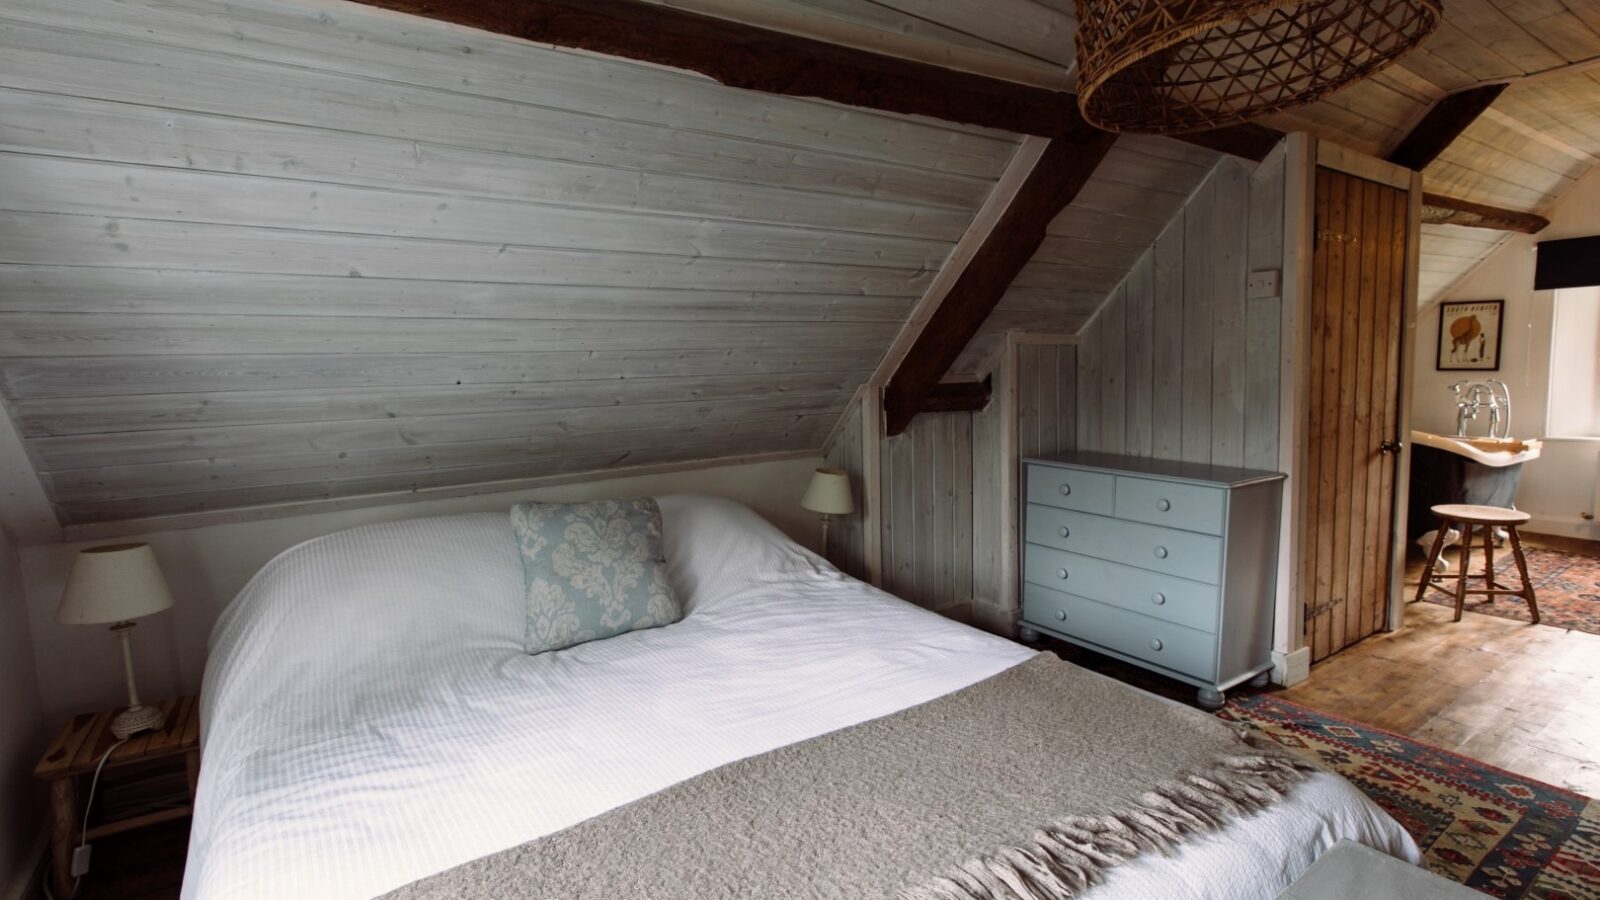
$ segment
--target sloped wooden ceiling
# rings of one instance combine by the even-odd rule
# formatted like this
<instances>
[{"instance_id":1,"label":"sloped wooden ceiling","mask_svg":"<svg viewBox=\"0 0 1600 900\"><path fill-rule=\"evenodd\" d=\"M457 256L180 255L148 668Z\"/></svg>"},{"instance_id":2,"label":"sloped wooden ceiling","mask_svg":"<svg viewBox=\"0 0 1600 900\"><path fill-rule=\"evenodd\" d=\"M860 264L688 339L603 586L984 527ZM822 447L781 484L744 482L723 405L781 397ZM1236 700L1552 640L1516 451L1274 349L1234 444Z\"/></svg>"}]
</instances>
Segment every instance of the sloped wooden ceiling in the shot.
<instances>
[{"instance_id":1,"label":"sloped wooden ceiling","mask_svg":"<svg viewBox=\"0 0 1600 900\"><path fill-rule=\"evenodd\" d=\"M1008 134L734 90L695 76L528 44L333 2L11 0L0 13L0 390L62 522L82 523L820 447L853 391L872 369L1012 155L1018 139Z\"/></svg>"},{"instance_id":2,"label":"sloped wooden ceiling","mask_svg":"<svg viewBox=\"0 0 1600 900\"><path fill-rule=\"evenodd\" d=\"M1539 213L1600 160L1600 46L1600 4L1592 0L1449 0L1441 29L1402 62L1317 104L1270 118L1270 123L1284 129L1303 129L1381 157L1392 150L1437 99L1479 85L1512 82L1502 95L1424 171L1426 190L1484 204ZM1507 232L1442 225L1423 225L1419 302L1434 301L1507 237Z\"/></svg>"}]
</instances>

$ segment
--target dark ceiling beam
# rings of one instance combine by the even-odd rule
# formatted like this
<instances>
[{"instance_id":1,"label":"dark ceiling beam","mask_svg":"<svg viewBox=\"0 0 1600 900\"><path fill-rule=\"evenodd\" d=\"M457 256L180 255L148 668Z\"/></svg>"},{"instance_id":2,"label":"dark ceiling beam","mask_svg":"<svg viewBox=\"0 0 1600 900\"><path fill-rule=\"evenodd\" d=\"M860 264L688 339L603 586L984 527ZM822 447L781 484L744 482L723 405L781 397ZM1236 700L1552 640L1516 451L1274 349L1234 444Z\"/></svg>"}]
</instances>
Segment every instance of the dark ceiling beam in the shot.
<instances>
[{"instance_id":1,"label":"dark ceiling beam","mask_svg":"<svg viewBox=\"0 0 1600 900\"><path fill-rule=\"evenodd\" d=\"M637 0L353 0L361 4L444 21L502 35L698 72L730 86L776 94L825 99L845 104L1048 137L1074 133L1084 124L1074 95L858 49ZM1183 135L1178 139L1259 161L1283 135L1256 125Z\"/></svg>"},{"instance_id":2,"label":"dark ceiling beam","mask_svg":"<svg viewBox=\"0 0 1600 900\"><path fill-rule=\"evenodd\" d=\"M933 389L921 402L917 412L941 412L976 411L984 409L989 403L992 393L992 383L989 376L980 381L940 382Z\"/></svg>"},{"instance_id":3,"label":"dark ceiling beam","mask_svg":"<svg viewBox=\"0 0 1600 900\"><path fill-rule=\"evenodd\" d=\"M1507 84L1495 84L1460 91L1437 101L1388 156L1388 161L1416 171L1422 171L1450 146L1500 95L1506 88Z\"/></svg>"},{"instance_id":4,"label":"dark ceiling beam","mask_svg":"<svg viewBox=\"0 0 1600 900\"><path fill-rule=\"evenodd\" d=\"M1044 241L1047 225L1075 198L1117 138L1081 122L1077 132L1052 139L982 244L977 248L888 381L884 393L885 429L890 436L902 433L938 387L940 381L987 318L1020 271Z\"/></svg>"},{"instance_id":5,"label":"dark ceiling beam","mask_svg":"<svg viewBox=\"0 0 1600 900\"><path fill-rule=\"evenodd\" d=\"M1533 234L1537 233L1549 225L1549 220L1537 214L1480 204L1432 193L1423 193L1421 223L1426 224L1442 224L1484 228Z\"/></svg>"},{"instance_id":6,"label":"dark ceiling beam","mask_svg":"<svg viewBox=\"0 0 1600 900\"><path fill-rule=\"evenodd\" d=\"M1420 172L1439 157L1500 95L1509 85L1502 83L1466 89L1447 96L1436 102L1386 158L1389 162ZM1442 224L1536 233L1549 225L1548 220L1536 214L1475 203L1435 193L1424 193L1421 220L1423 224Z\"/></svg>"}]
</instances>

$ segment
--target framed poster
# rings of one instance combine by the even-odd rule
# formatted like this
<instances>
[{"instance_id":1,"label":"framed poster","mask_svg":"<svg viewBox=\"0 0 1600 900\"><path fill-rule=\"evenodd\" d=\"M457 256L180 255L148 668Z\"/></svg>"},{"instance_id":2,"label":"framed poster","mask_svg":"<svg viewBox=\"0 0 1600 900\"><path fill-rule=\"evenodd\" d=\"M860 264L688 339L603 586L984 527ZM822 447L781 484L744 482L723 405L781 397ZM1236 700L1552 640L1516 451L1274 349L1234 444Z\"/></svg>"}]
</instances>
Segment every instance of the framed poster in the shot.
<instances>
[{"instance_id":1,"label":"framed poster","mask_svg":"<svg viewBox=\"0 0 1600 900\"><path fill-rule=\"evenodd\" d=\"M1458 370L1498 371L1500 363L1504 300L1445 302L1440 304L1440 321L1436 369L1441 371Z\"/></svg>"}]
</instances>

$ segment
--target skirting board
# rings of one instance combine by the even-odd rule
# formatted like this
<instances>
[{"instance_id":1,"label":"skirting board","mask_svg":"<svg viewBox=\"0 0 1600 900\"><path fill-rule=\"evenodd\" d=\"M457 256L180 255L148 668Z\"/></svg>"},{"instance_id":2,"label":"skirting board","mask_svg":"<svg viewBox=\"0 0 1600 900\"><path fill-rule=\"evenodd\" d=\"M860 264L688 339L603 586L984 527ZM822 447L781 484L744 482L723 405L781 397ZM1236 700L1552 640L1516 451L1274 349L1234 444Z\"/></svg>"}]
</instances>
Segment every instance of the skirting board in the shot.
<instances>
[{"instance_id":1,"label":"skirting board","mask_svg":"<svg viewBox=\"0 0 1600 900\"><path fill-rule=\"evenodd\" d=\"M1600 522L1578 516L1559 516L1534 514L1529 522L1519 530L1527 532L1546 535L1569 537L1586 540L1600 540Z\"/></svg>"},{"instance_id":2,"label":"skirting board","mask_svg":"<svg viewBox=\"0 0 1600 900\"><path fill-rule=\"evenodd\" d=\"M1273 668L1270 674L1270 679L1273 684L1291 688L1309 679L1311 656L1311 647L1304 647L1287 654L1276 651L1272 654Z\"/></svg>"}]
</instances>

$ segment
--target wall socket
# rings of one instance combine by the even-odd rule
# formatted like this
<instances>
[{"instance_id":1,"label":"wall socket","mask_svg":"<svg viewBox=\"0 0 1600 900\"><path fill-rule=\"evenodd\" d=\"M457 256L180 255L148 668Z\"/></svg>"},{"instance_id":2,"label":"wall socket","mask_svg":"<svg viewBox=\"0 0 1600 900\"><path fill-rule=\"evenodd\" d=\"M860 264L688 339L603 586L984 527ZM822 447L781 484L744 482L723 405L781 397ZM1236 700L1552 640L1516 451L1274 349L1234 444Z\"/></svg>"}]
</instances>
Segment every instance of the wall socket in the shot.
<instances>
[{"instance_id":1,"label":"wall socket","mask_svg":"<svg viewBox=\"0 0 1600 900\"><path fill-rule=\"evenodd\" d=\"M1263 299L1281 297L1279 270L1263 270L1251 273L1247 282L1247 299Z\"/></svg>"}]
</instances>

